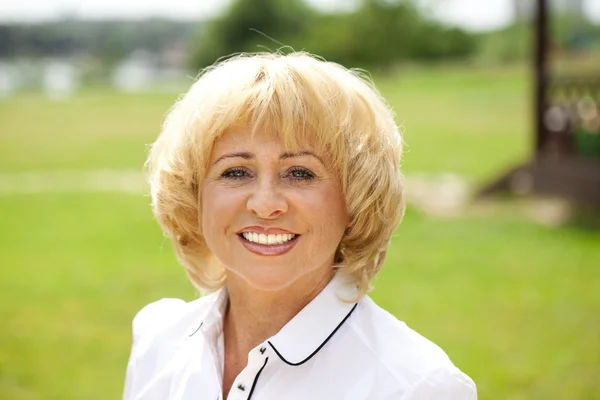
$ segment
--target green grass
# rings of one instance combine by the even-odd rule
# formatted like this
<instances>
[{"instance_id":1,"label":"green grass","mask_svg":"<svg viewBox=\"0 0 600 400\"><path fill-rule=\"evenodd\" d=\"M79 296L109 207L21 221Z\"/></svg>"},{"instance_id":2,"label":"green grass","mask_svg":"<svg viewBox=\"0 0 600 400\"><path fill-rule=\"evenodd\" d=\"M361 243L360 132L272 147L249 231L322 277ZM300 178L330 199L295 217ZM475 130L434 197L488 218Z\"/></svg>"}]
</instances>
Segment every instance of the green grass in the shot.
<instances>
[{"instance_id":1,"label":"green grass","mask_svg":"<svg viewBox=\"0 0 600 400\"><path fill-rule=\"evenodd\" d=\"M446 171L455 172L477 181L493 176L507 166L526 158L532 141L528 136L530 122L528 118L530 96L526 71L519 69L481 69L448 67L422 70L410 70L397 76L375 80L381 92L396 111L398 123L403 125L407 145L403 164L406 172L435 172Z\"/></svg>"},{"instance_id":2,"label":"green grass","mask_svg":"<svg viewBox=\"0 0 600 400\"><path fill-rule=\"evenodd\" d=\"M177 97L177 94L124 95L103 91L92 91L63 102L50 102L38 94L24 95L13 100L0 102L0 171L64 169L123 168L140 168L144 160L146 147L158 135L163 117Z\"/></svg>"},{"instance_id":3,"label":"green grass","mask_svg":"<svg viewBox=\"0 0 600 400\"><path fill-rule=\"evenodd\" d=\"M98 399L116 398L121 390L125 363L131 338L130 324L133 313L145 303L164 296L193 298L194 292L183 277L183 270L177 267L168 244L164 242L148 211L146 197L89 194L80 195L14 196L0 199L3 223L11 229L2 229L2 277L0 284L1 317L4 322L0 335L0 398L15 399Z\"/></svg>"},{"instance_id":4,"label":"green grass","mask_svg":"<svg viewBox=\"0 0 600 400\"><path fill-rule=\"evenodd\" d=\"M375 282L374 299L448 352L454 362L477 382L481 399L600 399L600 234L575 225L547 229L529 222L515 207L508 206L491 213L468 212L452 219L431 218L409 207L406 218L394 237L385 267ZM0 398L19 400L42 399L110 399L120 397L129 349L131 317L145 304L162 297L195 298L194 292L151 216L148 197L122 194L38 194L0 196ZM530 139L527 135L528 88L526 72L518 69L482 70L454 68L406 70L375 80L397 112L399 122L405 121L408 148L403 165L407 173L454 171L477 183L526 158ZM159 131L161 119L178 94L123 95L92 90L64 103L52 103L35 94L0 101L0 172L39 170L109 168L141 168L145 149Z\"/></svg>"}]
</instances>

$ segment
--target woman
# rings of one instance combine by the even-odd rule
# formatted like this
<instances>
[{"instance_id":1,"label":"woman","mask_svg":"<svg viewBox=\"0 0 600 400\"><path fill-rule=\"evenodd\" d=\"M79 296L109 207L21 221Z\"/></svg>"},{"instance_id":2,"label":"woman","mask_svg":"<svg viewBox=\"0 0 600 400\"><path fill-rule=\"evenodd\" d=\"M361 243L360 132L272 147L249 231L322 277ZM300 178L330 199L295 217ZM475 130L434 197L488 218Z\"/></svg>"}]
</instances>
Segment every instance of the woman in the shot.
<instances>
[{"instance_id":1,"label":"woman","mask_svg":"<svg viewBox=\"0 0 600 400\"><path fill-rule=\"evenodd\" d=\"M475 384L452 364L443 351L380 308L366 295L371 280L380 269L390 237L403 215L402 180L399 168L402 141L391 112L374 88L354 72L303 53L285 55L265 54L236 56L206 71L169 113L160 136L151 148L148 163L154 214L171 241L194 286L209 294L189 303L174 299L164 299L146 306L133 320L134 342L128 367L124 399L212 399L476 399Z\"/></svg>"}]
</instances>

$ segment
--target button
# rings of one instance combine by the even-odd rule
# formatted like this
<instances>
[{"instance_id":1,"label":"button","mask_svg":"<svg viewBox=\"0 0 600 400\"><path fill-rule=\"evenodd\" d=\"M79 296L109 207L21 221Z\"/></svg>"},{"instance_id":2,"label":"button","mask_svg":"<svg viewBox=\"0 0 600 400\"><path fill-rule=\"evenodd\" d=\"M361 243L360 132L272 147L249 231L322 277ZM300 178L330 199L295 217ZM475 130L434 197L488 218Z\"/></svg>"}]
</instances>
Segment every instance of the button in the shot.
<instances>
[{"instance_id":1,"label":"button","mask_svg":"<svg viewBox=\"0 0 600 400\"><path fill-rule=\"evenodd\" d=\"M237 388L242 391L245 391L245 386L243 384L239 384Z\"/></svg>"}]
</instances>

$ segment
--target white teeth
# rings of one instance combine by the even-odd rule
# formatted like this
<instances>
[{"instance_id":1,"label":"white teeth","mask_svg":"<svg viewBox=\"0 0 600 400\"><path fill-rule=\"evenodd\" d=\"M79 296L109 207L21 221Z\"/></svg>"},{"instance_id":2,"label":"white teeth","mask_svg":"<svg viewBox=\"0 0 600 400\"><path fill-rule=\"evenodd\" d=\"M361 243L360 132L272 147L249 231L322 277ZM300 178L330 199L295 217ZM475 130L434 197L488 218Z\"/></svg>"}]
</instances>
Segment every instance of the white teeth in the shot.
<instances>
[{"instance_id":1,"label":"white teeth","mask_svg":"<svg viewBox=\"0 0 600 400\"><path fill-rule=\"evenodd\" d=\"M245 232L241 235L248 241L265 245L276 245L285 243L293 239L296 236L293 234L266 234L254 232Z\"/></svg>"},{"instance_id":2,"label":"white teeth","mask_svg":"<svg viewBox=\"0 0 600 400\"><path fill-rule=\"evenodd\" d=\"M259 234L258 242L261 244L267 244L267 236L264 234Z\"/></svg>"}]
</instances>

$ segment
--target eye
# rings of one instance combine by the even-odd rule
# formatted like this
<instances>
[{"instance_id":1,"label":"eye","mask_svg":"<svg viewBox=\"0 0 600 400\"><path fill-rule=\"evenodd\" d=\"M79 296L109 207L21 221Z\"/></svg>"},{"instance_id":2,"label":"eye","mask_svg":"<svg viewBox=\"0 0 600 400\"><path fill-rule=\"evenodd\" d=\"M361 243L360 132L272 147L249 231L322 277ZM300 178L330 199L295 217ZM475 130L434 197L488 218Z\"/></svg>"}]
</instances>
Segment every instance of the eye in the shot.
<instances>
[{"instance_id":1,"label":"eye","mask_svg":"<svg viewBox=\"0 0 600 400\"><path fill-rule=\"evenodd\" d=\"M222 178L235 180L244 179L250 176L250 175L246 169L237 167L235 168L231 168L226 170L221 176Z\"/></svg>"},{"instance_id":2,"label":"eye","mask_svg":"<svg viewBox=\"0 0 600 400\"><path fill-rule=\"evenodd\" d=\"M302 167L293 167L289 170L288 171L288 175L290 179L298 181L308 181L314 179L315 177L314 173L307 169Z\"/></svg>"}]
</instances>

